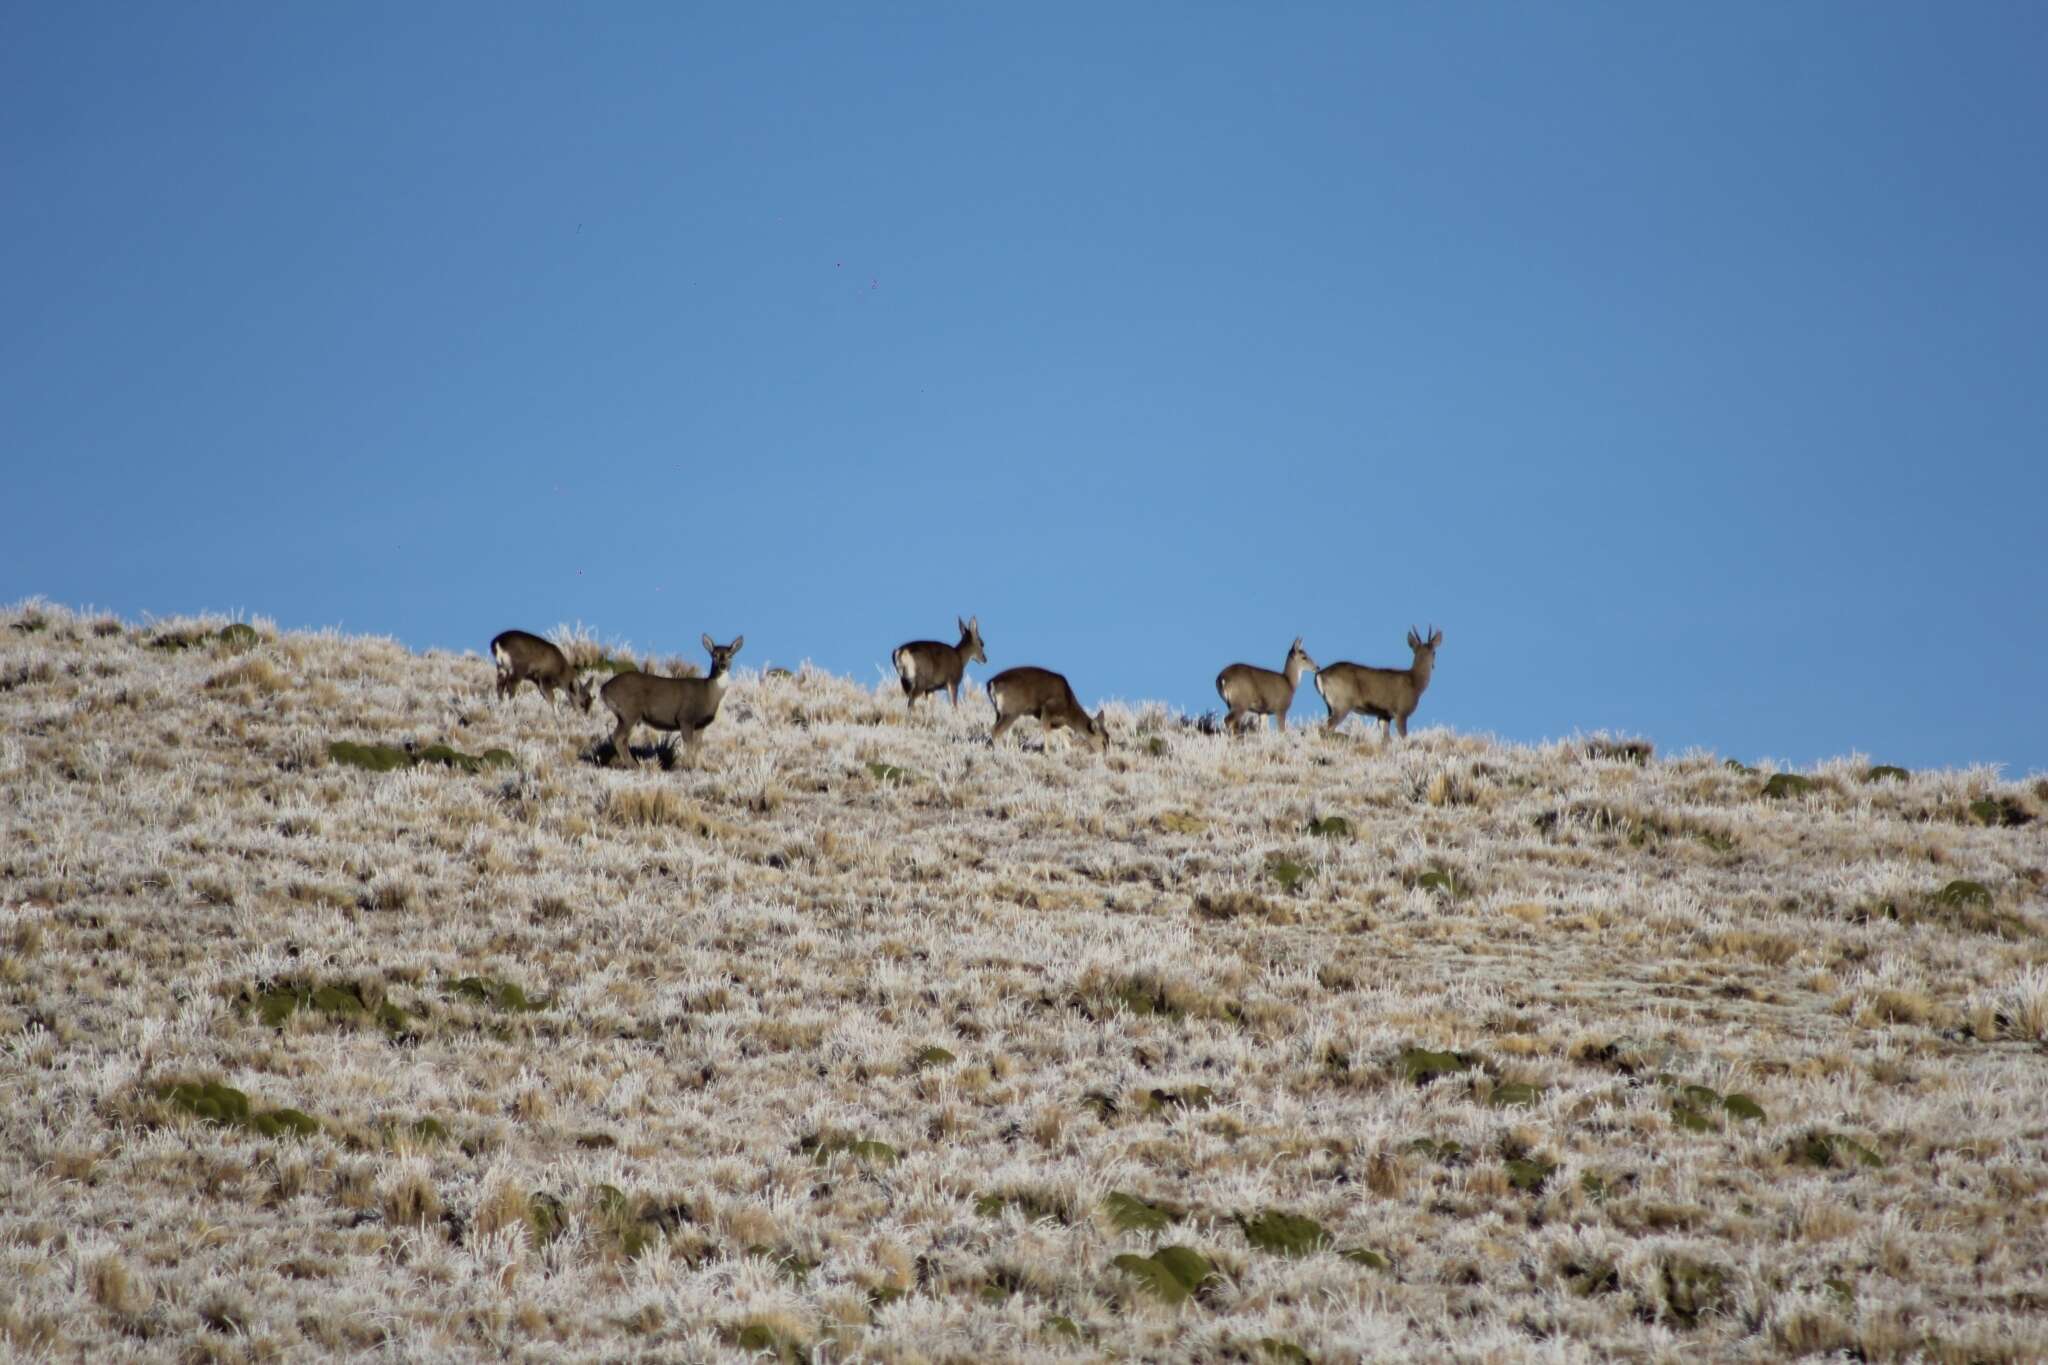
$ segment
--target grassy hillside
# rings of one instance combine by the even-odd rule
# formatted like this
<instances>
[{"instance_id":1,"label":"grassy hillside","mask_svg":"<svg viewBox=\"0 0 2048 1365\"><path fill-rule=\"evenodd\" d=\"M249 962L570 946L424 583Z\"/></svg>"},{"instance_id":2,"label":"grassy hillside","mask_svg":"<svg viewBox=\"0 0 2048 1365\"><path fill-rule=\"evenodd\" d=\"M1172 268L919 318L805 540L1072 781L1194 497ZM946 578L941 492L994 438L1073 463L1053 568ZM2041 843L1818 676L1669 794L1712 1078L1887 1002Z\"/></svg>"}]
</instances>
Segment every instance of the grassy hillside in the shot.
<instances>
[{"instance_id":1,"label":"grassy hillside","mask_svg":"<svg viewBox=\"0 0 2048 1365\"><path fill-rule=\"evenodd\" d=\"M133 626L31 604L0 611L0 1339L60 1358L263 1359L381 1349L403 1359L713 1358L753 1351L824 1358L1711 1359L1843 1350L1959 1361L2037 1359L2048 1334L2048 1159L2048 843L2045 788L1975 771L1881 775L1850 759L1784 781L1701 754L1637 763L1572 742L1525 748L1427 728L1390 752L1359 732L1210 737L1157 710L1110 710L1118 746L1106 760L1022 725L1023 747L988 748L986 699L905 719L898 695L827 675L739 676L699 754L625 773L589 761L609 718L494 699L486 660L200 619Z\"/></svg>"}]
</instances>

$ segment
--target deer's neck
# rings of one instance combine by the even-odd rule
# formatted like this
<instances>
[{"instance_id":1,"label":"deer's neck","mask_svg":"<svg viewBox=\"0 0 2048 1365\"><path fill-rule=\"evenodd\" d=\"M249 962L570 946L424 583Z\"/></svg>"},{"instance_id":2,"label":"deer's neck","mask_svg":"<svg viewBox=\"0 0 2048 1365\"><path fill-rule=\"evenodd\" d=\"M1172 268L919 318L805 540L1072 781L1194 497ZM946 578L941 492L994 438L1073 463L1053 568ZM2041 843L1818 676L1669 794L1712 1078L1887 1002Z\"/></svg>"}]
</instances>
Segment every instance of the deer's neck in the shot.
<instances>
[{"instance_id":1,"label":"deer's neck","mask_svg":"<svg viewBox=\"0 0 2048 1365\"><path fill-rule=\"evenodd\" d=\"M1428 685L1433 669L1433 656L1418 655L1413 662L1410 672L1418 694Z\"/></svg>"},{"instance_id":2,"label":"deer's neck","mask_svg":"<svg viewBox=\"0 0 2048 1365\"><path fill-rule=\"evenodd\" d=\"M1301 676L1308 671L1308 661L1292 654L1282 670L1291 691L1298 688Z\"/></svg>"}]
</instances>

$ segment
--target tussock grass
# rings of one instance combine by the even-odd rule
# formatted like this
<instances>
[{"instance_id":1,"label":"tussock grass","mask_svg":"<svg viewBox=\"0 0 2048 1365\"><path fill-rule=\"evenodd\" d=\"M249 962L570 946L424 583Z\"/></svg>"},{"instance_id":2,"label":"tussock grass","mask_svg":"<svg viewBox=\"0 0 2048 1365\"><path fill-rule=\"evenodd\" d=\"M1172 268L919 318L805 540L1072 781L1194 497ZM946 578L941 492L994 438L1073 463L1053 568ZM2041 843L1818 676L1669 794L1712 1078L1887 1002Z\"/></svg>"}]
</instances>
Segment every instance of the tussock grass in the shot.
<instances>
[{"instance_id":1,"label":"tussock grass","mask_svg":"<svg viewBox=\"0 0 2048 1365\"><path fill-rule=\"evenodd\" d=\"M815 672L738 677L695 762L629 773L585 762L606 721L489 701L489 661L202 616L127 626L39 601L0 613L0 1190L0 1353L66 1358L720 1359L756 1352L787 1359L1746 1359L1802 1352L1942 1360L2038 1358L2048 1002L2041 789L1985 770L1875 773L1860 757L1791 776L1599 736L1519 747L1430 728L1401 745L1300 730L1227 739L1159 708L1110 708L1121 743L1106 761L1063 744L990 750L980 696L904 720L898 693ZM632 653L580 629L584 663Z\"/></svg>"}]
</instances>

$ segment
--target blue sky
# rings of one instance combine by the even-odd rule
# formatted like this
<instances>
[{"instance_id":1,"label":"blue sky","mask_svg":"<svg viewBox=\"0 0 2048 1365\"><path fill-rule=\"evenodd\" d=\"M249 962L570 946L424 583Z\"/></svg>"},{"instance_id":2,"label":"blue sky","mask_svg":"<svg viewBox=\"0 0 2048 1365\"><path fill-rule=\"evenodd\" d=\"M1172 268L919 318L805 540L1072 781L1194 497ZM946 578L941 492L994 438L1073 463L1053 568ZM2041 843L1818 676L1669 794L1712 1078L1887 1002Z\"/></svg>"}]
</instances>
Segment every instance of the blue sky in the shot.
<instances>
[{"instance_id":1,"label":"blue sky","mask_svg":"<svg viewBox=\"0 0 2048 1365\"><path fill-rule=\"evenodd\" d=\"M1528 740L1608 727L1737 756L2048 769L2048 469L2048 10L2036 5L1106 7L204 4L180 6L9 5L0 61L0 450L9 528L0 545L0 594L160 615L222 609L478 651L497 629L578 622L660 654L745 632L744 664L813 662L873 681L896 643L981 615L992 669L1028 661L1066 671L1081 694L1212 708L1217 668L1242 658L1276 667L1297 632L1318 660L1404 664L1410 623L1447 635L1419 720Z\"/></svg>"}]
</instances>

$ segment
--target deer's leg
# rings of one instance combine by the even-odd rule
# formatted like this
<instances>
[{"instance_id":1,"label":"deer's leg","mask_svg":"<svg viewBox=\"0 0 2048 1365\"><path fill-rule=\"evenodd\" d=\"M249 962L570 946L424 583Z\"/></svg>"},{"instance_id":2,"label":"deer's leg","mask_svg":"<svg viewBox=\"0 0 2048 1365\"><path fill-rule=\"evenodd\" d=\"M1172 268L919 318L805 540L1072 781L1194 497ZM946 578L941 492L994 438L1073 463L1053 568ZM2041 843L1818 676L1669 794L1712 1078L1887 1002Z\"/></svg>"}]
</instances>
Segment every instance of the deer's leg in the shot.
<instances>
[{"instance_id":1,"label":"deer's leg","mask_svg":"<svg viewBox=\"0 0 2048 1365\"><path fill-rule=\"evenodd\" d=\"M1398 718L1398 728L1400 736L1405 739L1408 733L1407 716L1404 714Z\"/></svg>"},{"instance_id":2,"label":"deer's leg","mask_svg":"<svg viewBox=\"0 0 2048 1365\"><path fill-rule=\"evenodd\" d=\"M960 684L956 682L949 684L949 693L952 707L957 710Z\"/></svg>"},{"instance_id":3,"label":"deer's leg","mask_svg":"<svg viewBox=\"0 0 2048 1365\"><path fill-rule=\"evenodd\" d=\"M991 743L993 744L999 741L1003 735L1015 722L1020 717L1015 714L1005 716L999 716L991 732Z\"/></svg>"},{"instance_id":4,"label":"deer's leg","mask_svg":"<svg viewBox=\"0 0 2048 1365\"><path fill-rule=\"evenodd\" d=\"M1282 708L1275 713L1278 728L1281 732L1285 732L1287 728L1287 716L1288 712L1286 708Z\"/></svg>"},{"instance_id":5,"label":"deer's leg","mask_svg":"<svg viewBox=\"0 0 2048 1365\"><path fill-rule=\"evenodd\" d=\"M636 762L630 748L630 736L633 724L623 717L619 717L612 738L615 761L625 766L634 766Z\"/></svg>"}]
</instances>

